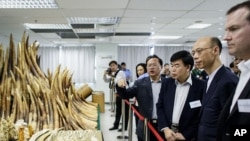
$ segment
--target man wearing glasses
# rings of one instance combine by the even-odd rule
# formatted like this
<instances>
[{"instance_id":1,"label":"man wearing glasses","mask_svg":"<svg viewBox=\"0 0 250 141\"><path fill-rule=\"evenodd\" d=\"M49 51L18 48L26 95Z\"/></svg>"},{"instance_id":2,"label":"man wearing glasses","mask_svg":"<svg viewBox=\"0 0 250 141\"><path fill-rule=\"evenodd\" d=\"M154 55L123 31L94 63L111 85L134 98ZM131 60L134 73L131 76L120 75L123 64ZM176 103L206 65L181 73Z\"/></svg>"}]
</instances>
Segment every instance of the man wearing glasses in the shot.
<instances>
[{"instance_id":1,"label":"man wearing glasses","mask_svg":"<svg viewBox=\"0 0 250 141\"><path fill-rule=\"evenodd\" d=\"M197 40L192 49L192 53L195 63L199 69L204 69L208 75L208 79L207 84L204 95L203 95L201 112L200 115L200 121L198 130L198 134L197 141L216 141L217 130L217 123L219 115L225 104L230 95L234 93L238 81L238 77L235 75L222 64L220 58L220 54L222 49L222 45L220 41L217 37L204 37Z\"/></svg>"}]
</instances>

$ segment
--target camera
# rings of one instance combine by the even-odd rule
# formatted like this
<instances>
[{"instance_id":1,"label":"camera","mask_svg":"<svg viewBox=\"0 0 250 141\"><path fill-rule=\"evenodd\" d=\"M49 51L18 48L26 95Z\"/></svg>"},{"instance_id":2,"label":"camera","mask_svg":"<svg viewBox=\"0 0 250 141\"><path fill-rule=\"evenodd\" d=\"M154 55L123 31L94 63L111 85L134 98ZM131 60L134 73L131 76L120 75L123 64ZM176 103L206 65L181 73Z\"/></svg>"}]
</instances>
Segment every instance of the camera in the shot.
<instances>
[{"instance_id":1,"label":"camera","mask_svg":"<svg viewBox=\"0 0 250 141\"><path fill-rule=\"evenodd\" d=\"M109 68L105 71L109 74L111 74L111 68Z\"/></svg>"}]
</instances>

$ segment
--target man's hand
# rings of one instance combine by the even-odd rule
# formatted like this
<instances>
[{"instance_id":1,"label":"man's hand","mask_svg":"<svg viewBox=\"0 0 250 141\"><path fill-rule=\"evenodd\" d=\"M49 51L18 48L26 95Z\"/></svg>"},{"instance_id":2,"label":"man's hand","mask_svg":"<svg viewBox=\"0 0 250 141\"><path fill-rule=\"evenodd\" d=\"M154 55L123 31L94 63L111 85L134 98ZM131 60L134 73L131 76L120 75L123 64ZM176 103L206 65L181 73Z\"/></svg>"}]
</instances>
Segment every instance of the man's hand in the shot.
<instances>
[{"instance_id":1,"label":"man's hand","mask_svg":"<svg viewBox=\"0 0 250 141\"><path fill-rule=\"evenodd\" d=\"M112 75L108 73L106 69L104 72L104 77L106 75L110 76Z\"/></svg>"},{"instance_id":2,"label":"man's hand","mask_svg":"<svg viewBox=\"0 0 250 141\"><path fill-rule=\"evenodd\" d=\"M119 79L117 82L118 87L125 88L127 84L126 80L124 79Z\"/></svg>"},{"instance_id":3,"label":"man's hand","mask_svg":"<svg viewBox=\"0 0 250 141\"><path fill-rule=\"evenodd\" d=\"M104 75L108 74L106 69L104 72Z\"/></svg>"},{"instance_id":4,"label":"man's hand","mask_svg":"<svg viewBox=\"0 0 250 141\"><path fill-rule=\"evenodd\" d=\"M164 131L165 139L166 137L167 141L175 141L176 139L176 133L169 128L165 128Z\"/></svg>"},{"instance_id":5,"label":"man's hand","mask_svg":"<svg viewBox=\"0 0 250 141\"><path fill-rule=\"evenodd\" d=\"M179 140L185 140L185 137L181 134L183 133L177 132L176 135L176 139Z\"/></svg>"}]
</instances>

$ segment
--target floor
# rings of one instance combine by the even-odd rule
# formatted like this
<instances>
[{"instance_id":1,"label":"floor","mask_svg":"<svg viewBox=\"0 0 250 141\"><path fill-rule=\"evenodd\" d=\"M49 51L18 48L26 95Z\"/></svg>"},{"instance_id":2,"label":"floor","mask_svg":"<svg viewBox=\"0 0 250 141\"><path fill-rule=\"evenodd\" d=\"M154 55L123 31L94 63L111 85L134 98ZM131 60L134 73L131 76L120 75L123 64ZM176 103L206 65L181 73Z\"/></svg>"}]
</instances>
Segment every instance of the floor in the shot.
<instances>
[{"instance_id":1,"label":"floor","mask_svg":"<svg viewBox=\"0 0 250 141\"><path fill-rule=\"evenodd\" d=\"M124 141L129 141L131 140L123 137L128 137L129 133L128 134L129 130L123 132L118 132L118 130L115 130L109 131L109 128L111 128L115 119L114 114L115 116L115 113L110 111L111 107L109 104L105 104L105 111L104 113L100 113L100 130L101 130L103 135L104 141L121 141L126 140ZM137 137L135 133L135 123L134 116L133 114L133 119L132 130L130 138L133 139L130 141L137 141ZM122 138L120 139L118 139L118 136ZM120 125L119 129L121 127ZM128 128L129 129L129 125Z\"/></svg>"}]
</instances>

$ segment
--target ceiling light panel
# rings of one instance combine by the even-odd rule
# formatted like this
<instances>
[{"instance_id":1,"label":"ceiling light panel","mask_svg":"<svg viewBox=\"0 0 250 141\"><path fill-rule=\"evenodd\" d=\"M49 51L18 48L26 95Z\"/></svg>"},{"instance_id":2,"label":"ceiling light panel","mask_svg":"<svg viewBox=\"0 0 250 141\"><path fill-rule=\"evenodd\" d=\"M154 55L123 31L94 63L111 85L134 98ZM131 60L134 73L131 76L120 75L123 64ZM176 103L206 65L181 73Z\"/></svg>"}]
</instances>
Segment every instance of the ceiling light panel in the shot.
<instances>
[{"instance_id":1,"label":"ceiling light panel","mask_svg":"<svg viewBox=\"0 0 250 141\"><path fill-rule=\"evenodd\" d=\"M66 24L33 24L25 23L24 26L29 29L72 29L72 27L70 25Z\"/></svg>"},{"instance_id":2,"label":"ceiling light panel","mask_svg":"<svg viewBox=\"0 0 250 141\"><path fill-rule=\"evenodd\" d=\"M178 39L182 37L183 36L151 36L150 39Z\"/></svg>"},{"instance_id":3,"label":"ceiling light panel","mask_svg":"<svg viewBox=\"0 0 250 141\"><path fill-rule=\"evenodd\" d=\"M212 25L210 24L204 24L200 23L196 23L191 25L185 28L190 29L203 29L208 27Z\"/></svg>"},{"instance_id":4,"label":"ceiling light panel","mask_svg":"<svg viewBox=\"0 0 250 141\"><path fill-rule=\"evenodd\" d=\"M58 8L57 4L56 4L55 0L0 0L0 8Z\"/></svg>"},{"instance_id":5,"label":"ceiling light panel","mask_svg":"<svg viewBox=\"0 0 250 141\"><path fill-rule=\"evenodd\" d=\"M76 33L112 33L116 30L113 28L108 28L106 29L104 28L100 29L74 29L72 30Z\"/></svg>"},{"instance_id":6,"label":"ceiling light panel","mask_svg":"<svg viewBox=\"0 0 250 141\"><path fill-rule=\"evenodd\" d=\"M96 18L80 17L70 17L72 18L67 18L68 22L72 24L79 23L87 23L102 24L117 24L119 23L121 18L119 17L106 17Z\"/></svg>"}]
</instances>

